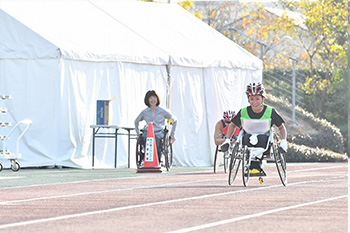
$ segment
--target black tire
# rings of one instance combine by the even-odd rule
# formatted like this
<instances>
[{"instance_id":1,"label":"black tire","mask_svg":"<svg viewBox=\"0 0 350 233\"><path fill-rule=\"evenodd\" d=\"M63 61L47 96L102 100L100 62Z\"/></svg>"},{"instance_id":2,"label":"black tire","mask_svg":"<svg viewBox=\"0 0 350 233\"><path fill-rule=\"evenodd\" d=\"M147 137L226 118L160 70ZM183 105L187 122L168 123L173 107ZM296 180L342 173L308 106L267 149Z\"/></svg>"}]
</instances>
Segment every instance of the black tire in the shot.
<instances>
[{"instance_id":1,"label":"black tire","mask_svg":"<svg viewBox=\"0 0 350 233\"><path fill-rule=\"evenodd\" d=\"M4 164L0 163L0 173L3 169L3 165Z\"/></svg>"},{"instance_id":2,"label":"black tire","mask_svg":"<svg viewBox=\"0 0 350 233\"><path fill-rule=\"evenodd\" d=\"M214 173L217 173L217 165L216 165L218 157L217 159L218 156L219 150L219 148L218 150L219 146L216 146L216 149L214 159Z\"/></svg>"},{"instance_id":3,"label":"black tire","mask_svg":"<svg viewBox=\"0 0 350 233\"><path fill-rule=\"evenodd\" d=\"M170 137L167 132L163 141L163 150L165 162L165 166L167 170L167 171L171 171L170 170L172 166L173 160L172 152L171 137Z\"/></svg>"},{"instance_id":4,"label":"black tire","mask_svg":"<svg viewBox=\"0 0 350 233\"><path fill-rule=\"evenodd\" d=\"M169 157L168 155L169 161L169 167L171 168L173 165L173 151L172 147L171 138L169 137L170 142L169 147Z\"/></svg>"},{"instance_id":5,"label":"black tire","mask_svg":"<svg viewBox=\"0 0 350 233\"><path fill-rule=\"evenodd\" d=\"M250 156L249 151L247 146L245 144L244 150L243 148L242 159L242 175L243 183L245 187L248 185L250 175L249 162Z\"/></svg>"},{"instance_id":6,"label":"black tire","mask_svg":"<svg viewBox=\"0 0 350 233\"><path fill-rule=\"evenodd\" d=\"M287 171L285 157L284 152L283 154L282 149L277 147L277 145L275 145L273 146L273 150L276 166L277 170L281 181L284 186L288 185L287 184Z\"/></svg>"},{"instance_id":7,"label":"black tire","mask_svg":"<svg viewBox=\"0 0 350 233\"><path fill-rule=\"evenodd\" d=\"M231 155L230 157L229 152L230 151L226 151L226 153L225 151L223 155L224 159L224 172L227 173L230 162Z\"/></svg>"},{"instance_id":8,"label":"black tire","mask_svg":"<svg viewBox=\"0 0 350 233\"><path fill-rule=\"evenodd\" d=\"M20 170L20 164L16 161L12 162L10 163L12 163L11 166L12 171L16 172Z\"/></svg>"},{"instance_id":9,"label":"black tire","mask_svg":"<svg viewBox=\"0 0 350 233\"><path fill-rule=\"evenodd\" d=\"M229 176L228 181L229 185L232 185L236 178L239 168L241 161L241 159L239 153L239 145L236 143L232 151L231 155L231 159L229 169Z\"/></svg>"},{"instance_id":10,"label":"black tire","mask_svg":"<svg viewBox=\"0 0 350 233\"><path fill-rule=\"evenodd\" d=\"M137 168L141 168L142 166L142 161L144 158L144 150L143 145L141 145L142 138L142 134L140 134L137 139L136 148L136 164Z\"/></svg>"}]
</instances>

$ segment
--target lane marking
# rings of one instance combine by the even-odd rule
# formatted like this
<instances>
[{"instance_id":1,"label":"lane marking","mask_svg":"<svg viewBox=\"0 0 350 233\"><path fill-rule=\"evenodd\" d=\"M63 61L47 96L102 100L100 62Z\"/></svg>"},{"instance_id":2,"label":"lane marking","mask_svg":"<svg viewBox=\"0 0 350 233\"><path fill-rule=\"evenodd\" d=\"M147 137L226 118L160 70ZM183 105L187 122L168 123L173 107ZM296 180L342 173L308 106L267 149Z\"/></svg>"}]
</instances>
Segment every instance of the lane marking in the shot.
<instances>
[{"instance_id":1,"label":"lane marking","mask_svg":"<svg viewBox=\"0 0 350 233\"><path fill-rule=\"evenodd\" d=\"M149 178L149 176L141 176L137 177L127 177L115 178L97 179L86 180L78 181L65 182L55 183L38 184L21 186L12 187L8 187L0 188L0 190L11 189L29 188L34 187L51 186L49 185L55 186L60 185L73 184L91 182L101 181L116 180L128 179L143 178Z\"/></svg>"},{"instance_id":2,"label":"lane marking","mask_svg":"<svg viewBox=\"0 0 350 233\"><path fill-rule=\"evenodd\" d=\"M133 205L102 210L93 211L82 213L66 215L48 218L39 219L7 224L0 225L0 229L2 229L39 223L54 221L87 216L99 214L102 214L124 210L147 207L152 206L166 204L179 202L192 200L196 200L205 198L221 196L230 194L257 191L279 187L282 187L280 183L279 185L267 186L256 188L239 190L221 193L212 194L208 194L199 196L189 197L177 199L162 201L149 203ZM316 180L312 181L306 181L289 184L289 186L299 185L312 183L325 182L324 180ZM348 195L337 197L338 198L348 197ZM304 204L299 204L299 206ZM335 181L337 180L332 180ZM287 208L289 207L284 207Z\"/></svg>"},{"instance_id":3,"label":"lane marking","mask_svg":"<svg viewBox=\"0 0 350 233\"><path fill-rule=\"evenodd\" d=\"M53 186L71 184L84 183L89 182L93 182L114 180L133 179L142 179L156 176L159 174L149 174L145 175L139 175L136 177L130 177L132 176L126 177L111 178L99 179L84 180L78 181L65 182L53 183L40 184L28 185L12 187L6 187L0 188L0 190L11 189L27 188L36 187L48 186L53 185ZM212 170L208 170L206 171L201 171L187 172L167 173L164 172L163 175L170 175L172 176L181 174L190 174L206 172L208 173L212 173ZM69 173L69 171L64 171L64 173ZM44 174L47 175L51 175L48 173Z\"/></svg>"},{"instance_id":4,"label":"lane marking","mask_svg":"<svg viewBox=\"0 0 350 233\"><path fill-rule=\"evenodd\" d=\"M0 190L9 189L17 189L22 188L39 187L53 185L55 186L60 185L73 184L91 182L105 181L112 180L130 179L149 178L150 173L149 175L145 175L136 177L125 177L115 178L99 179L85 180L81 181L63 182L58 183L40 184L30 185L11 187L6 187L0 188ZM165 175L177 175L199 173L212 173L212 170L209 170L209 167L208 170L197 171L193 172L189 171L189 172L166 173L162 173ZM336 166L318 168L315 168L320 170L323 169L327 169L347 167L347 165L340 165ZM289 171L288 169L288 162L287 164L287 172L289 173L307 171L314 168L293 171ZM69 173L72 171L53 171L49 173L45 173L45 174L58 173ZM313 165L316 163L307 164L309 163L301 163L300 165L305 165L305 166L309 165ZM291 163L289 166L295 166L299 165L298 163ZM272 163L271 167L275 166L276 165Z\"/></svg>"},{"instance_id":5,"label":"lane marking","mask_svg":"<svg viewBox=\"0 0 350 233\"><path fill-rule=\"evenodd\" d=\"M105 190L86 192L70 194L51 196L32 198L18 200L4 201L0 202L0 205L10 205L34 201L44 200L55 199L73 197L88 195L95 194L99 194L113 192L118 192L135 190L142 189L154 188L165 187L169 187L178 185L189 184L205 182L210 181L224 181L228 179L206 179L204 180L188 181L184 182L160 184L149 186L142 186L127 188L121 188L117 189ZM325 178L322 180L336 179L340 178L344 178L346 176L339 176L337 177L333 177ZM273 176L269 176L269 178L277 178L277 176L271 177ZM293 185L293 183L289 184L287 184L288 186ZM308 182L310 181L306 181L304 182ZM302 183L298 183L296 184L300 184Z\"/></svg>"},{"instance_id":6,"label":"lane marking","mask_svg":"<svg viewBox=\"0 0 350 233\"><path fill-rule=\"evenodd\" d=\"M0 202L0 205L12 205L12 204L28 202L33 201L63 198L73 197L86 195L97 194L107 193L111 192L115 192L128 191L141 189L154 188L172 186L186 184L198 183L210 181L223 181L227 180L227 178L223 179L222 178L220 179L208 179L202 180L190 181L175 183L160 184L149 186L141 186L129 188L118 189L104 190L88 192L77 193L71 194L52 196L41 197L24 199L18 200L4 201ZM277 172L273 172L272 174L276 174L275 176L269 176L269 178L278 178L277 174L279 174ZM340 176L336 177L325 178L322 180L326 180L335 178L346 177L344 176ZM311 176L323 176L321 175L308 175ZM294 185L292 184L287 184L290 185ZM111 179L107 179L105 180L109 180ZM295 178L294 175L293 178Z\"/></svg>"},{"instance_id":7,"label":"lane marking","mask_svg":"<svg viewBox=\"0 0 350 233\"><path fill-rule=\"evenodd\" d=\"M290 173L304 172L308 171L323 170L328 169L341 168L348 167L345 165L343 166L336 166L326 167L314 168L304 169L298 170L288 171L286 172ZM288 166L287 167L288 169Z\"/></svg>"},{"instance_id":8,"label":"lane marking","mask_svg":"<svg viewBox=\"0 0 350 233\"><path fill-rule=\"evenodd\" d=\"M284 207L276 209L274 209L262 212L239 217L230 219L223 220L211 223L201 225L193 227L185 228L169 232L167 233L182 233L200 230L213 227L231 223L252 218L260 217L266 215L284 211L298 208L326 202L337 200L342 198L346 198L349 196L347 195L343 195L341 196L335 197L316 201L305 203L289 206Z\"/></svg>"},{"instance_id":9,"label":"lane marking","mask_svg":"<svg viewBox=\"0 0 350 233\"><path fill-rule=\"evenodd\" d=\"M42 197L32 198L17 200L6 201L0 202L0 205L6 205L20 203L34 201L51 199L72 197L79 196L95 194L99 194L113 192L129 191L134 190L143 189L156 188L163 187L180 185L198 183L212 181L221 181L224 179L208 179L204 180L189 181L174 183L175 182L170 183L153 185L151 186L140 186L128 188L123 188L107 190L94 191L90 192L86 192L70 194L53 196Z\"/></svg>"},{"instance_id":10,"label":"lane marking","mask_svg":"<svg viewBox=\"0 0 350 233\"><path fill-rule=\"evenodd\" d=\"M1 180L14 179L25 178L24 176L21 176L17 177L0 177L0 181Z\"/></svg>"}]
</instances>

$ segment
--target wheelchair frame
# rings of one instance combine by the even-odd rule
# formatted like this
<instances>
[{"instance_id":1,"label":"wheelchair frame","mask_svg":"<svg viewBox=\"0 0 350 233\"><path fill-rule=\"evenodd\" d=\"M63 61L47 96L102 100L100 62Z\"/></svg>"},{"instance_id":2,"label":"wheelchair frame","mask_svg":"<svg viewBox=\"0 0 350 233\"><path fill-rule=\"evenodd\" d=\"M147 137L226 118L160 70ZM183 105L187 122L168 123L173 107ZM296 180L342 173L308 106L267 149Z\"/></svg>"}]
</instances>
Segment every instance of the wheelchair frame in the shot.
<instances>
[{"instance_id":1,"label":"wheelchair frame","mask_svg":"<svg viewBox=\"0 0 350 233\"><path fill-rule=\"evenodd\" d=\"M169 133L168 125L166 125L163 131L164 132L164 136L161 140L161 142L162 146L160 148L161 150L159 154L158 153L158 159L162 160L162 156L164 159L164 165L168 172L171 168L173 163L173 153L171 141L171 137ZM145 145L141 143L143 133L142 129L141 132L138 137L137 139L136 148L136 164L137 168L139 168L143 167L143 161L145 153Z\"/></svg>"},{"instance_id":2,"label":"wheelchair frame","mask_svg":"<svg viewBox=\"0 0 350 233\"><path fill-rule=\"evenodd\" d=\"M231 148L232 150L231 144L229 148L227 151L223 152L224 168L224 172L227 173L230 162L231 157L230 152ZM222 152L221 147L222 146L218 145L217 144L214 159L214 173L217 173L217 170L220 164L221 159L219 159L219 152Z\"/></svg>"},{"instance_id":3,"label":"wheelchair frame","mask_svg":"<svg viewBox=\"0 0 350 233\"><path fill-rule=\"evenodd\" d=\"M244 131L242 130L239 135L237 140L230 154L231 158L228 181L229 185L232 185L236 178L240 165L242 163L242 177L244 186L248 185L250 174L250 165L252 160L257 160L251 157L252 151L253 150L258 148L250 147L242 144ZM278 136L272 127L269 132L269 138L266 147L261 150L261 154L269 150L270 155L271 159L275 161L276 166L281 182L285 187L287 183L287 171L285 157L283 150L279 145L280 141ZM260 175L259 180L262 185L263 181ZM264 159L264 154L261 158Z\"/></svg>"}]
</instances>

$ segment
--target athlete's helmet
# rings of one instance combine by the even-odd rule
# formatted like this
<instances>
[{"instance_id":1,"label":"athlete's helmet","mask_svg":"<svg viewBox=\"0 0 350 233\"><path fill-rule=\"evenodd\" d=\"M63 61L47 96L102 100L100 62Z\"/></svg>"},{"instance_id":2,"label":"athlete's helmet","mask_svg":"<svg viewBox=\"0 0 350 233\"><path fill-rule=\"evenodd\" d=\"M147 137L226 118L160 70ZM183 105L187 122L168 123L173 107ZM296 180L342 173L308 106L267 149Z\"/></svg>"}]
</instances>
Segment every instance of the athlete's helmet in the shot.
<instances>
[{"instance_id":1,"label":"athlete's helmet","mask_svg":"<svg viewBox=\"0 0 350 233\"><path fill-rule=\"evenodd\" d=\"M234 118L235 114L236 116L235 111L228 110L223 112L223 117L225 121L230 121Z\"/></svg>"},{"instance_id":2,"label":"athlete's helmet","mask_svg":"<svg viewBox=\"0 0 350 233\"><path fill-rule=\"evenodd\" d=\"M247 89L246 91L247 97L254 95L259 95L264 97L265 91L265 90L262 84L258 83L251 83L247 85Z\"/></svg>"}]
</instances>

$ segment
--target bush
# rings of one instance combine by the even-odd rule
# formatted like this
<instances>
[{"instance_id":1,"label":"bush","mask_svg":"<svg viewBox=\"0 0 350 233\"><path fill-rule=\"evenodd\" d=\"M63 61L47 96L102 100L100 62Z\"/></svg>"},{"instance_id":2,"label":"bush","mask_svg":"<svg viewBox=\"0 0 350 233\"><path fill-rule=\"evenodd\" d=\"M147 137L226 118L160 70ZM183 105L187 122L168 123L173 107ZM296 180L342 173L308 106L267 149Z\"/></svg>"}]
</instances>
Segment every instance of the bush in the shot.
<instances>
[{"instance_id":1,"label":"bush","mask_svg":"<svg viewBox=\"0 0 350 233\"><path fill-rule=\"evenodd\" d=\"M286 161L289 162L344 162L348 161L348 158L346 154L342 154L331 151L317 148L313 148L302 145L298 145L293 143L288 143L288 151L286 154Z\"/></svg>"},{"instance_id":2,"label":"bush","mask_svg":"<svg viewBox=\"0 0 350 233\"><path fill-rule=\"evenodd\" d=\"M313 135L305 134L301 135L296 135L288 136L288 141L296 144L309 146L315 148L321 148L331 150L340 153L344 153L344 140L339 128L333 125L329 122L324 119L317 118L311 113L303 109L298 106L295 107L296 114L309 122L315 128L319 129L323 133ZM275 97L271 95L267 94L266 102L271 103L288 112L292 112L292 105L287 100L280 97Z\"/></svg>"},{"instance_id":3,"label":"bush","mask_svg":"<svg viewBox=\"0 0 350 233\"><path fill-rule=\"evenodd\" d=\"M342 146L339 142L339 138L338 140L331 132L326 131L321 134L317 134L309 135L310 134L304 135L300 135L302 134L296 135L288 135L288 142L291 142L299 145L303 145L314 148L321 148L330 150L334 151L338 153L343 153Z\"/></svg>"}]
</instances>

